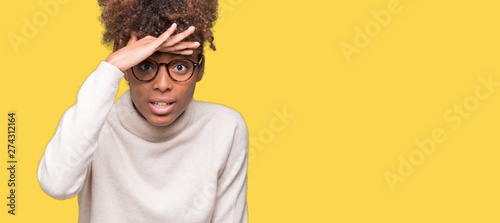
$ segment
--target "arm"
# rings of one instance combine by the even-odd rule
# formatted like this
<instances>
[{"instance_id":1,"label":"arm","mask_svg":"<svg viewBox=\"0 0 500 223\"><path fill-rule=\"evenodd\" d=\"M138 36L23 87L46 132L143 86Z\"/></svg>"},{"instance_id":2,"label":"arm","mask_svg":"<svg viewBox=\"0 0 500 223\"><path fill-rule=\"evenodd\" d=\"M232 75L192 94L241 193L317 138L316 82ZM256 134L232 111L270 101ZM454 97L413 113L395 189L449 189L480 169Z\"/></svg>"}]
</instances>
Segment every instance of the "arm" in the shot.
<instances>
[{"instance_id":1,"label":"arm","mask_svg":"<svg viewBox=\"0 0 500 223\"><path fill-rule=\"evenodd\" d=\"M38 173L38 179L42 189L50 196L57 199L65 199L73 197L79 192L83 185L87 172L89 169L92 155L97 147L96 143L101 129L112 106L116 95L119 81L123 77L123 73L116 67L106 62L102 61L97 68L87 79L78 92L76 104L69 108L64 114L59 123L58 127L54 136L47 146L45 153L39 164Z\"/></svg>"},{"instance_id":2,"label":"arm","mask_svg":"<svg viewBox=\"0 0 500 223\"><path fill-rule=\"evenodd\" d=\"M224 169L218 179L215 209L211 222L218 223L222 222L225 223L244 223L248 222L248 216L246 196L247 190L247 174L248 152L248 134L246 125L241 116L238 116L237 123L231 148Z\"/></svg>"}]
</instances>

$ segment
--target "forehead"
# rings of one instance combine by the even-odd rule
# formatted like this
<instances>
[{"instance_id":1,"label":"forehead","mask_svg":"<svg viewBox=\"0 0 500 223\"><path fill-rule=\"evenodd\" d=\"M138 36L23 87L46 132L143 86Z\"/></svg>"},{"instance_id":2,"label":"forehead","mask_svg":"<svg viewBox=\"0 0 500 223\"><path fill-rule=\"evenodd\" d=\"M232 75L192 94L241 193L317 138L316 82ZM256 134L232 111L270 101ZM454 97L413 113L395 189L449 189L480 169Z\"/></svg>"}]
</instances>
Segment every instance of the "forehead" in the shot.
<instances>
[{"instance_id":1,"label":"forehead","mask_svg":"<svg viewBox=\"0 0 500 223\"><path fill-rule=\"evenodd\" d=\"M192 55L185 55L175 54L163 52L156 51L156 52L152 54L149 58L156 59L154 60L169 61L175 59L189 59L196 62L198 59L198 55L200 54L195 51Z\"/></svg>"}]
</instances>

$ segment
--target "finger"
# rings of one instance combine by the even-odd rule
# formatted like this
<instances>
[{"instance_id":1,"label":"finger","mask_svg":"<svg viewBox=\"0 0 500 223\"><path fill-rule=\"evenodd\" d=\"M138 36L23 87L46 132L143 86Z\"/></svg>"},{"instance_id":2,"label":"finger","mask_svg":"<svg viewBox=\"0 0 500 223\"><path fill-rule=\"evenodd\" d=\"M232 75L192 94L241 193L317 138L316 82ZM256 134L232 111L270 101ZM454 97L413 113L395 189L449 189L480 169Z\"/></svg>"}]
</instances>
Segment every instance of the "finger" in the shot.
<instances>
[{"instance_id":1,"label":"finger","mask_svg":"<svg viewBox=\"0 0 500 223\"><path fill-rule=\"evenodd\" d=\"M157 38L157 41L161 44L167 40L173 33L176 29L177 28L177 24L175 23L173 23L168 29Z\"/></svg>"},{"instance_id":2,"label":"finger","mask_svg":"<svg viewBox=\"0 0 500 223\"><path fill-rule=\"evenodd\" d=\"M194 49L199 47L201 43L197 42L181 42L173 46L164 47L162 44L161 48L157 51L165 52L167 52L178 51L188 49Z\"/></svg>"},{"instance_id":3,"label":"finger","mask_svg":"<svg viewBox=\"0 0 500 223\"><path fill-rule=\"evenodd\" d=\"M131 36L127 44L127 46L137 41L137 35L136 37L135 32L134 34L132 31Z\"/></svg>"},{"instance_id":4,"label":"finger","mask_svg":"<svg viewBox=\"0 0 500 223\"><path fill-rule=\"evenodd\" d=\"M168 38L164 44L166 47L172 46L178 43L182 40L190 35L195 31L195 27L194 26L190 26L188 29L172 37Z\"/></svg>"},{"instance_id":5,"label":"finger","mask_svg":"<svg viewBox=\"0 0 500 223\"><path fill-rule=\"evenodd\" d=\"M187 55L192 55L194 51L192 50L179 50L181 51L178 51L168 52L174 54Z\"/></svg>"}]
</instances>

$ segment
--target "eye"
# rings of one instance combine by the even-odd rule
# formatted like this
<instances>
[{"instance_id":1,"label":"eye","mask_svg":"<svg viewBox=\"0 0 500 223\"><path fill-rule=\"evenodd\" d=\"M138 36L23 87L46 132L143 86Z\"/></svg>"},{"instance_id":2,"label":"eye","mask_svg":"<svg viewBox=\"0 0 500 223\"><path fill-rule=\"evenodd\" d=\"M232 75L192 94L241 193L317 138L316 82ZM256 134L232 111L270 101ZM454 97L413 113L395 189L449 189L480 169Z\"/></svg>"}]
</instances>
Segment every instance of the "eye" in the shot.
<instances>
[{"instance_id":1,"label":"eye","mask_svg":"<svg viewBox=\"0 0 500 223\"><path fill-rule=\"evenodd\" d=\"M141 62L138 66L138 68L142 71L149 71L153 70L154 67L153 66L151 63L152 62L145 61L143 62Z\"/></svg>"},{"instance_id":2,"label":"eye","mask_svg":"<svg viewBox=\"0 0 500 223\"><path fill-rule=\"evenodd\" d=\"M192 69L192 64L190 61L186 60L175 60L177 61L173 61L169 66L170 72L173 73L180 75L186 74L189 73Z\"/></svg>"},{"instance_id":3,"label":"eye","mask_svg":"<svg viewBox=\"0 0 500 223\"><path fill-rule=\"evenodd\" d=\"M181 64L177 64L176 66L175 64L174 70L179 71L183 71L188 68L186 66Z\"/></svg>"}]
</instances>

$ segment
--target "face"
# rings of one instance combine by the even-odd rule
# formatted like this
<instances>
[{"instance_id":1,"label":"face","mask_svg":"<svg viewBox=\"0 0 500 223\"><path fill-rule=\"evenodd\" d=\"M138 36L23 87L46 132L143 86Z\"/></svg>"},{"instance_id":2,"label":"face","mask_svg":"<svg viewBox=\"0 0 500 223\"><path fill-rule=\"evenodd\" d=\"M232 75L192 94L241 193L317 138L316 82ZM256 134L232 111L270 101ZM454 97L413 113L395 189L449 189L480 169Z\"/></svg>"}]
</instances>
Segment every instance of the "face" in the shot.
<instances>
[{"instance_id":1,"label":"face","mask_svg":"<svg viewBox=\"0 0 500 223\"><path fill-rule=\"evenodd\" d=\"M142 116L152 124L156 126L165 126L170 124L176 120L178 116L182 114L191 101L195 90L196 83L201 80L204 72L204 58L200 65L196 67L193 76L185 82L176 82L169 77L166 66L160 66L157 76L152 80L148 82L143 82L136 79L130 69L125 72L125 79L129 82L131 97L137 111ZM175 59L189 59L198 63L198 54L188 55L182 55L157 52L148 58L160 63L167 63Z\"/></svg>"}]
</instances>

